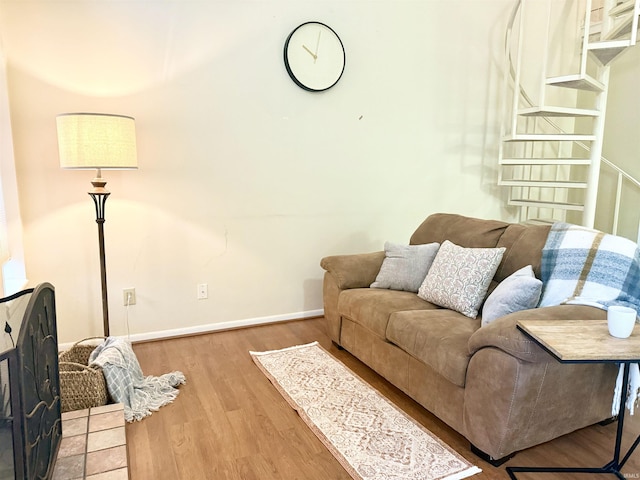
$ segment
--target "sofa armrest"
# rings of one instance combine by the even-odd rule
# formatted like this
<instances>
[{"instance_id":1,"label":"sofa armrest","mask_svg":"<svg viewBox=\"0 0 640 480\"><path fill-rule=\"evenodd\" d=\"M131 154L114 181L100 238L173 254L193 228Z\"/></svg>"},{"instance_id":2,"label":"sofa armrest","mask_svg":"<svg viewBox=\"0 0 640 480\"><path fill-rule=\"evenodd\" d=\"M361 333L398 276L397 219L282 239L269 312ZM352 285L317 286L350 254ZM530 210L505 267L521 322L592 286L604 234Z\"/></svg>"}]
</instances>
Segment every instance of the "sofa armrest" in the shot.
<instances>
[{"instance_id":1,"label":"sofa armrest","mask_svg":"<svg viewBox=\"0 0 640 480\"><path fill-rule=\"evenodd\" d=\"M385 251L347 255L339 255L324 257L319 265L333 276L339 289L362 288L369 287L375 280L380 269L385 256Z\"/></svg>"},{"instance_id":2,"label":"sofa armrest","mask_svg":"<svg viewBox=\"0 0 640 480\"><path fill-rule=\"evenodd\" d=\"M384 251L370 253L329 256L322 259L320 265L325 271L323 282L323 294L324 314L327 324L328 333L330 337L337 345L341 345L340 339L342 319L338 311L338 303L341 290L357 288L369 288L370 284L374 282L380 269L385 256Z\"/></svg>"},{"instance_id":3,"label":"sofa armrest","mask_svg":"<svg viewBox=\"0 0 640 480\"><path fill-rule=\"evenodd\" d=\"M537 445L611 417L611 405L618 369L615 364L566 364L558 362L548 355L548 361L535 363L521 360L497 348L488 347L480 350L473 355L469 363L464 391L464 436L476 447L494 459L501 459L517 451Z\"/></svg>"},{"instance_id":4,"label":"sofa armrest","mask_svg":"<svg viewBox=\"0 0 640 480\"><path fill-rule=\"evenodd\" d=\"M506 315L479 329L470 337L468 347L471 355L485 347L496 347L522 360L532 362L545 362L551 358L549 354L533 340L517 328L517 322L524 319L537 320L583 320L606 319L606 311L595 307L578 305L560 305L526 310Z\"/></svg>"}]
</instances>

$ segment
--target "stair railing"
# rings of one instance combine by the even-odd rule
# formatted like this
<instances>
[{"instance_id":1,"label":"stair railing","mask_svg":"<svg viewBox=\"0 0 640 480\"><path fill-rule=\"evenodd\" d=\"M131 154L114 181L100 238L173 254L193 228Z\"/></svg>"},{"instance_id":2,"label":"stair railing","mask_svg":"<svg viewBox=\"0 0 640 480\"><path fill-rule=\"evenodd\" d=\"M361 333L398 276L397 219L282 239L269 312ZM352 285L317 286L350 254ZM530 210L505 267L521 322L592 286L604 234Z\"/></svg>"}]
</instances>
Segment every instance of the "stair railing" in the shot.
<instances>
[{"instance_id":1,"label":"stair railing","mask_svg":"<svg viewBox=\"0 0 640 480\"><path fill-rule=\"evenodd\" d=\"M633 187L636 191L640 192L640 181L636 179L628 173L605 158L603 156L602 161L603 165L613 170L616 175L616 193L614 205L613 217L612 234L618 235L619 219L622 203L622 192L625 181ZM640 221L638 227L636 235L636 242L640 244Z\"/></svg>"},{"instance_id":2,"label":"stair railing","mask_svg":"<svg viewBox=\"0 0 640 480\"><path fill-rule=\"evenodd\" d=\"M631 45L635 45L637 42L638 31L640 18L640 3L635 3L632 24L631 37L630 39Z\"/></svg>"}]
</instances>

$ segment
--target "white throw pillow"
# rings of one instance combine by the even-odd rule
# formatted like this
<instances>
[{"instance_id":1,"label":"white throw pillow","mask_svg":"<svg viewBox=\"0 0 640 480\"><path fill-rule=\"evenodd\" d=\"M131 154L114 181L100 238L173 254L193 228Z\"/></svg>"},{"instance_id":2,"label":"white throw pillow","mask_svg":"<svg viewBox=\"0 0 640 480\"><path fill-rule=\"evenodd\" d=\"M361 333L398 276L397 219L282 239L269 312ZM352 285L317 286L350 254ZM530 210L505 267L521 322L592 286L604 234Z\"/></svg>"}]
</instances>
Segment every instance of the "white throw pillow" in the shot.
<instances>
[{"instance_id":1,"label":"white throw pillow","mask_svg":"<svg viewBox=\"0 0 640 480\"><path fill-rule=\"evenodd\" d=\"M465 248L445 240L441 246L425 279L418 291L418 297L437 305L457 311L471 318L476 318L481 304L506 249L502 247L496 248Z\"/></svg>"},{"instance_id":2,"label":"white throw pillow","mask_svg":"<svg viewBox=\"0 0 640 480\"><path fill-rule=\"evenodd\" d=\"M482 327L492 322L496 319L507 314L536 307L540 299L542 288L542 281L536 278L531 264L518 270L502 281L488 297L482 309Z\"/></svg>"},{"instance_id":3,"label":"white throw pillow","mask_svg":"<svg viewBox=\"0 0 640 480\"><path fill-rule=\"evenodd\" d=\"M427 273L433 261L440 246L440 243L435 243L416 245L403 245L390 242L385 242L385 256L380 270L375 280L369 287L374 288L398 290L417 292Z\"/></svg>"}]
</instances>

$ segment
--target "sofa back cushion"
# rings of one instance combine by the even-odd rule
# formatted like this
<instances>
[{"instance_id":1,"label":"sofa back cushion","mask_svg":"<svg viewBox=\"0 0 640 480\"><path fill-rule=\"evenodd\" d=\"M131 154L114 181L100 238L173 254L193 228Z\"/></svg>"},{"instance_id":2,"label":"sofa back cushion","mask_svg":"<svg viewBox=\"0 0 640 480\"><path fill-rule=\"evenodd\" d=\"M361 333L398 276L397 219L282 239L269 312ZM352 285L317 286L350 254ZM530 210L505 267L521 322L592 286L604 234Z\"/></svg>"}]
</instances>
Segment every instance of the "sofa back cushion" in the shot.
<instances>
[{"instance_id":1,"label":"sofa back cushion","mask_svg":"<svg viewBox=\"0 0 640 480\"><path fill-rule=\"evenodd\" d=\"M551 225L534 225L510 224L501 237L497 246L506 248L502 261L494 277L495 281L500 282L518 270L528 265L532 265L536 278L541 279L540 268L542 253Z\"/></svg>"},{"instance_id":2,"label":"sofa back cushion","mask_svg":"<svg viewBox=\"0 0 640 480\"><path fill-rule=\"evenodd\" d=\"M492 291L497 284L524 266L531 265L537 278L541 278L540 267L542 253L551 225L541 225L519 224L493 220L488 220L462 216L457 214L437 213L427 217L411 236L410 244L419 244L437 242L442 244L446 239L462 247L475 248L482 248L505 247L506 251L490 285L488 293Z\"/></svg>"},{"instance_id":3,"label":"sofa back cushion","mask_svg":"<svg viewBox=\"0 0 640 480\"><path fill-rule=\"evenodd\" d=\"M422 244L436 242L442 244L446 239L459 246L471 248L491 248L496 247L502 235L510 224L503 221L478 219L455 214L439 213L428 216L415 231L410 239L410 244Z\"/></svg>"}]
</instances>

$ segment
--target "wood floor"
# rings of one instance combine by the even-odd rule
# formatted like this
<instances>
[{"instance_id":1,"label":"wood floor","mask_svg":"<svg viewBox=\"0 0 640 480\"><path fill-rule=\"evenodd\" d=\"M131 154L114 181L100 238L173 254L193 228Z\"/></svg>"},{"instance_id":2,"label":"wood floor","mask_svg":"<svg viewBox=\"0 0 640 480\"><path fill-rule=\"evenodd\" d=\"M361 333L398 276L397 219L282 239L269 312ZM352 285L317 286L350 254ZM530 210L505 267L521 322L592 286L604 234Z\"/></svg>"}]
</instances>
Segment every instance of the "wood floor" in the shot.
<instances>
[{"instance_id":1,"label":"wood floor","mask_svg":"<svg viewBox=\"0 0 640 480\"><path fill-rule=\"evenodd\" d=\"M348 353L334 347L325 332L323 318L317 318L133 345L144 374L153 376L179 369L186 375L187 381L176 401L140 422L126 424L131 480L224 480L228 479L259 480L281 479L288 480L349 480L349 476L256 367L248 354L250 350L263 351L316 341L406 412L483 471L472 479L507 479L505 467L509 465L602 466L612 458L616 424L590 427L537 447L519 453L506 464L497 468L481 460L471 452L467 441ZM613 478L613 476L539 474L523 475L519 479L578 479ZM625 445L629 446L640 430L640 413L628 418L625 427ZM626 478L640 478L640 449L623 468Z\"/></svg>"}]
</instances>

